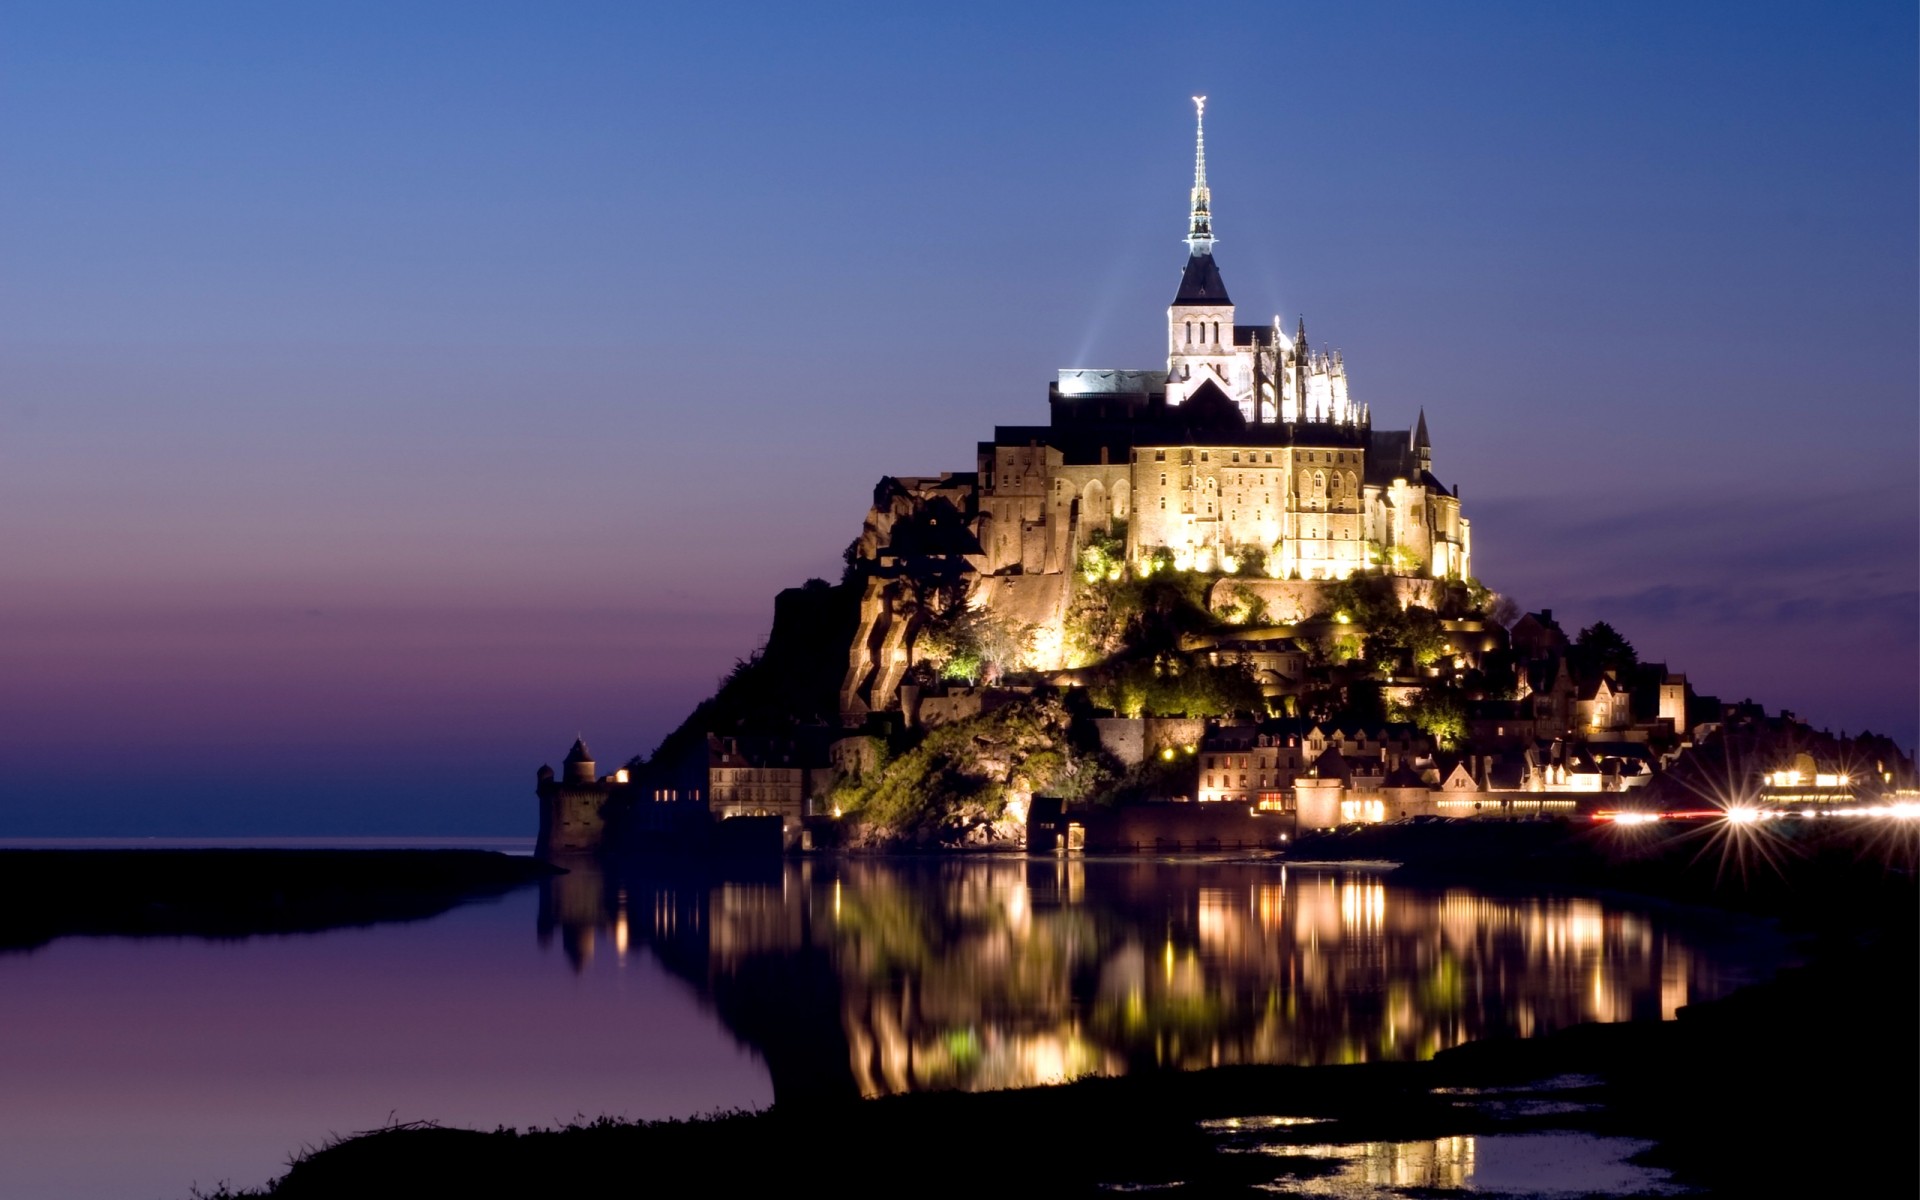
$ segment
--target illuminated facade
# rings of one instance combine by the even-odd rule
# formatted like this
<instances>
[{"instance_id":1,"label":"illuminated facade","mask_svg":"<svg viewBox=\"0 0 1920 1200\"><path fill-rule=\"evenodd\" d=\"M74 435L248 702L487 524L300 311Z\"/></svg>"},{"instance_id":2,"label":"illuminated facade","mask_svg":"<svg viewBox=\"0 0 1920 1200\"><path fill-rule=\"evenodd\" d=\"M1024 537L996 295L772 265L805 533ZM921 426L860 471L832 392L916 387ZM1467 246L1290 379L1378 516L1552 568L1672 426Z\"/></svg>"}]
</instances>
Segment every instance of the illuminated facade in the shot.
<instances>
[{"instance_id":1,"label":"illuminated facade","mask_svg":"<svg viewBox=\"0 0 1920 1200\"><path fill-rule=\"evenodd\" d=\"M1274 579L1338 579L1368 568L1439 578L1471 574L1470 528L1456 495L1434 477L1424 412L1411 430L1375 430L1369 406L1352 398L1342 355L1308 344L1303 319L1290 334L1277 317L1265 325L1240 325L1216 261L1202 135L1197 140L1195 182L1191 192L1186 264L1167 316L1166 370L1064 369L1050 388L1051 420L1047 426L1003 426L978 451L978 534L987 573L1065 573L1090 534L1124 523L1127 558L1138 566L1164 554L1179 568L1229 571L1257 556Z\"/></svg>"},{"instance_id":2,"label":"illuminated facade","mask_svg":"<svg viewBox=\"0 0 1920 1200\"><path fill-rule=\"evenodd\" d=\"M1103 571L1190 570L1235 577L1280 622L1317 612L1319 585L1365 571L1393 575L1400 603L1432 606L1436 581L1471 576L1471 531L1457 495L1435 478L1424 410L1408 429L1375 429L1370 406L1352 393L1341 354L1309 345L1303 322L1242 325L1217 266L1203 140L1198 141L1182 275L1168 312L1163 369L1064 369L1050 386L1047 424L996 427L992 440L978 443L973 471L882 479L848 563L861 562L866 590L840 696L841 717L849 724L899 705L899 688L915 661L917 629L954 592L1013 627L1033 630L1017 666L1028 671L1059 671L1086 665L1067 643L1064 626L1078 580L1097 544ZM1298 675L1276 668L1263 683L1276 696Z\"/></svg>"}]
</instances>

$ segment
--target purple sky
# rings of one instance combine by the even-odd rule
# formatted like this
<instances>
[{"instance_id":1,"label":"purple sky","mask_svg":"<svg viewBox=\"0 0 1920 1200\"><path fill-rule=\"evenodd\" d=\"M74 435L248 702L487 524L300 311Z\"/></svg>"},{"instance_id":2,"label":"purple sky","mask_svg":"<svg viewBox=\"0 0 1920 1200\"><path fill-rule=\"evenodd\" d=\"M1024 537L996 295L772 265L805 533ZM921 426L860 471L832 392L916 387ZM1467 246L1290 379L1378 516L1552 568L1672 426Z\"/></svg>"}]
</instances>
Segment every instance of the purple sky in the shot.
<instances>
[{"instance_id":1,"label":"purple sky","mask_svg":"<svg viewBox=\"0 0 1920 1200\"><path fill-rule=\"evenodd\" d=\"M1045 386L1057 366L1153 366L1182 254L1193 93L1206 92L1219 262L1244 314L1305 313L1312 338L1340 347L1378 425L1429 415L1440 478L1462 487L1483 579L1576 625L1602 615L1706 691L1791 707L1819 724L1915 737L1920 417L1916 407L1916 23L1911 4L1211 7L1175 23L1164 5L864 10L817 6L15 4L0 19L0 834L528 833L533 769L582 732L605 760L647 750L766 629L776 588L835 571L877 476L965 468L994 423L1044 420Z\"/></svg>"}]
</instances>

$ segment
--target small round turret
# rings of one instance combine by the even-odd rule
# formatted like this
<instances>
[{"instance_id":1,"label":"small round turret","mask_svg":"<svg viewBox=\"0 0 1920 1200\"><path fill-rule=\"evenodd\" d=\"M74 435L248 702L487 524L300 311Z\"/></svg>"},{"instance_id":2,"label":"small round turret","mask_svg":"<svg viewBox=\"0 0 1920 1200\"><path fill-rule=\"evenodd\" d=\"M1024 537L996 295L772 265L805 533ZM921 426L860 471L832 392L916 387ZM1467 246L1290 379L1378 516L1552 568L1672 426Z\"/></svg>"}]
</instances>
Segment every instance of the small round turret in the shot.
<instances>
[{"instance_id":1,"label":"small round turret","mask_svg":"<svg viewBox=\"0 0 1920 1200\"><path fill-rule=\"evenodd\" d=\"M576 739L564 762L565 779L566 783L592 783L596 781L596 763L581 737Z\"/></svg>"}]
</instances>

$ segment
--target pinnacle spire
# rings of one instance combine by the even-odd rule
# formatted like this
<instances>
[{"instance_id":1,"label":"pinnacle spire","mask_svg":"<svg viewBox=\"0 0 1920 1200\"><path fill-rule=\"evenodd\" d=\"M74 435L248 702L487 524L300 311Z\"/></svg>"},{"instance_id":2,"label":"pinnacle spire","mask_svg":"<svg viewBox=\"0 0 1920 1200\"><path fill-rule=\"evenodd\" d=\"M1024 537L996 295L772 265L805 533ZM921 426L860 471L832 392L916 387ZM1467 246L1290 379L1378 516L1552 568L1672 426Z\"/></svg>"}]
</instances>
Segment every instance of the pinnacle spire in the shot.
<instances>
[{"instance_id":1,"label":"pinnacle spire","mask_svg":"<svg viewBox=\"0 0 1920 1200\"><path fill-rule=\"evenodd\" d=\"M1206 97L1197 95L1193 99L1196 106L1196 153L1195 180L1191 195L1190 227L1187 239L1191 256L1210 255L1214 240L1211 230L1210 211L1210 196L1206 178L1204 143L1204 108Z\"/></svg>"}]
</instances>

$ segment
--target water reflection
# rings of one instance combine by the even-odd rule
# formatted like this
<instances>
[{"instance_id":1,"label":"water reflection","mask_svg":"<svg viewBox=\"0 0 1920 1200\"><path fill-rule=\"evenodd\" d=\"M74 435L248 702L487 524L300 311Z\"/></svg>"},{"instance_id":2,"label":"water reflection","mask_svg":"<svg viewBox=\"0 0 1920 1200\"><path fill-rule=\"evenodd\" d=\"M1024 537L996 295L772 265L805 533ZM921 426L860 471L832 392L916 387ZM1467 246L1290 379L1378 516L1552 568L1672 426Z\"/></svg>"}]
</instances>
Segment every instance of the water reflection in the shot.
<instances>
[{"instance_id":1,"label":"water reflection","mask_svg":"<svg viewBox=\"0 0 1920 1200\"><path fill-rule=\"evenodd\" d=\"M1372 1142L1333 1144L1270 1144L1247 1148L1274 1157L1293 1171L1257 1189L1293 1196L1333 1197L1342 1200L1396 1200L1409 1194L1464 1192L1535 1197L1658 1196L1686 1194L1665 1172L1636 1165L1629 1160L1652 1145L1636 1139L1557 1132L1460 1136L1409 1142Z\"/></svg>"},{"instance_id":2,"label":"water reflection","mask_svg":"<svg viewBox=\"0 0 1920 1200\"><path fill-rule=\"evenodd\" d=\"M1047 859L951 861L809 860L770 864L756 874L717 877L645 867L611 869L584 862L549 886L539 912L541 940L556 937L577 968L608 947L619 956L647 949L709 999L727 1026L768 1060L776 1097L878 1095L934 1088L986 1089L1051 1083L1082 1075L1243 1063L1333 1063L1422 1058L1464 1041L1502 1034L1531 1035L1580 1022L1671 1017L1682 1004L1726 991L1739 980L1667 919L1574 897L1495 897L1468 890L1421 891L1368 871L1305 871L1266 864Z\"/></svg>"}]
</instances>

